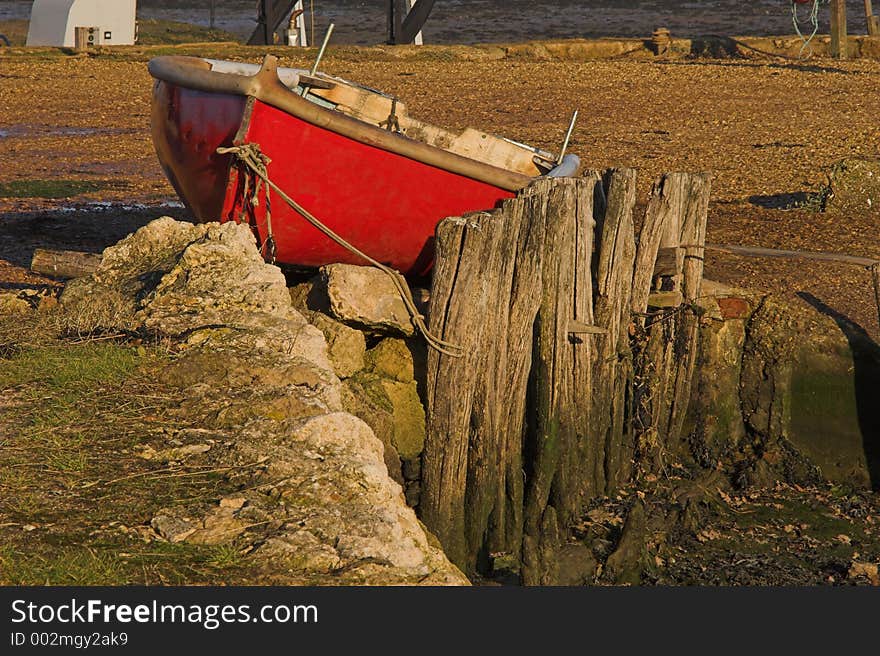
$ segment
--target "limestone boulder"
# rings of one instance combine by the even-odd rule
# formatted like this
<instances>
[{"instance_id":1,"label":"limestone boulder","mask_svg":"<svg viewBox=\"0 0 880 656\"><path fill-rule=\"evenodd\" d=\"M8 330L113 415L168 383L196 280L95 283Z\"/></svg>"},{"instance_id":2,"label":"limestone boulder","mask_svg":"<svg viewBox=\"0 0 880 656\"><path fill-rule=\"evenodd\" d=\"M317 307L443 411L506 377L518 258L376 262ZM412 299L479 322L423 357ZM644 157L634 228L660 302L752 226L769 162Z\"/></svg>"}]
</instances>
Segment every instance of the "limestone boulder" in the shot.
<instances>
[{"instance_id":1,"label":"limestone boulder","mask_svg":"<svg viewBox=\"0 0 880 656\"><path fill-rule=\"evenodd\" d=\"M369 424L379 438L403 461L407 461L419 458L424 447L426 430L425 425L425 412L418 394L416 382L404 383L379 376L371 372L362 372L344 382L349 393L345 395L343 403L345 410L361 418ZM401 466L398 461L397 472Z\"/></svg>"},{"instance_id":2,"label":"limestone boulder","mask_svg":"<svg viewBox=\"0 0 880 656\"><path fill-rule=\"evenodd\" d=\"M262 490L281 508L273 511L278 527L262 537L254 558L281 561L309 576L333 576L333 582L341 584L410 583L467 585L467 579L452 565L426 533L411 508L406 506L401 487L389 478L383 460L383 446L366 423L347 413L332 413L297 422L251 424L235 444L233 459L242 462L263 461L260 477L271 483ZM198 526L208 526L204 520L199 520Z\"/></svg>"},{"instance_id":3,"label":"limestone boulder","mask_svg":"<svg viewBox=\"0 0 880 656\"><path fill-rule=\"evenodd\" d=\"M300 357L261 351L251 351L239 348L212 348L205 346L186 350L159 375L162 382L182 389L181 404L195 412L198 407L211 407L210 419L205 419L211 426L232 427L244 424L253 419L265 418L281 421L288 419L311 417L322 413L339 411L342 407L341 388L337 377L328 370Z\"/></svg>"},{"instance_id":4,"label":"limestone boulder","mask_svg":"<svg viewBox=\"0 0 880 656\"><path fill-rule=\"evenodd\" d=\"M366 422L384 446L383 458L390 476L398 483L404 484L401 459L392 439L394 433L393 408L384 393L380 378L364 372L343 381L343 409Z\"/></svg>"},{"instance_id":5,"label":"limestone boulder","mask_svg":"<svg viewBox=\"0 0 880 656\"><path fill-rule=\"evenodd\" d=\"M331 264L321 269L326 288L331 315L342 322L376 332L412 336L415 332L410 316L391 278L377 268L342 264Z\"/></svg>"},{"instance_id":6,"label":"limestone boulder","mask_svg":"<svg viewBox=\"0 0 880 656\"><path fill-rule=\"evenodd\" d=\"M330 315L330 309L329 298L327 297L326 284L321 274L314 276L307 280L296 283L288 289L293 307L308 316L309 312L320 312L326 315Z\"/></svg>"},{"instance_id":7,"label":"limestone boulder","mask_svg":"<svg viewBox=\"0 0 880 656\"><path fill-rule=\"evenodd\" d=\"M328 349L328 356L335 372L341 378L348 378L364 368L365 364L366 344L366 339L363 333L337 321L320 312L311 312L305 315L308 321L322 332L327 343Z\"/></svg>"},{"instance_id":8,"label":"limestone boulder","mask_svg":"<svg viewBox=\"0 0 880 656\"><path fill-rule=\"evenodd\" d=\"M242 492L219 500L200 500L158 510L150 523L152 539L203 545L230 545L264 574L260 580L282 584L390 584L467 585L467 579L448 560L407 505L402 486L388 475L391 468L402 483L400 450L406 457L420 451L424 438L424 415L412 380L404 382L365 372L365 336L324 315L312 318L320 330L293 307L283 273L262 261L249 227L232 223L193 225L166 218L156 220L107 250L96 273L68 284L61 301L70 326L86 331L105 329L142 332L174 338L179 353L157 377L180 390L178 409L194 439L173 444L174 449L143 448L142 455L156 460L186 458L209 470L227 472L242 482ZM387 421L388 449L365 421L342 411L344 388L334 369L354 380L369 375L372 398Z\"/></svg>"},{"instance_id":9,"label":"limestone boulder","mask_svg":"<svg viewBox=\"0 0 880 656\"><path fill-rule=\"evenodd\" d=\"M108 329L149 332L176 337L186 336L194 345L208 343L297 355L327 369L331 368L323 335L292 307L284 276L278 268L263 261L249 226L231 223L195 225L165 217L155 220L104 252L101 263L94 274L69 282L60 300L74 327L82 331Z\"/></svg>"},{"instance_id":10,"label":"limestone boulder","mask_svg":"<svg viewBox=\"0 0 880 656\"><path fill-rule=\"evenodd\" d=\"M381 341L366 354L366 368L379 376L404 383L415 381L415 365L413 355L405 340L394 338L386 338Z\"/></svg>"}]
</instances>

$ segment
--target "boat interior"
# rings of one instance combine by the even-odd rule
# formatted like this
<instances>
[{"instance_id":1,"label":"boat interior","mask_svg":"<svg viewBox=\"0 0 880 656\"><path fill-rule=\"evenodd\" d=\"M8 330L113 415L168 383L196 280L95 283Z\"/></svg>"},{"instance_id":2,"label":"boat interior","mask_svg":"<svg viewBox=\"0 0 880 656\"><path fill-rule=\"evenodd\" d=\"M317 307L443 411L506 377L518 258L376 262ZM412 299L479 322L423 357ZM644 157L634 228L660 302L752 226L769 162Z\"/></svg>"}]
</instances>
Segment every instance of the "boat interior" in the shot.
<instances>
[{"instance_id":1,"label":"boat interior","mask_svg":"<svg viewBox=\"0 0 880 656\"><path fill-rule=\"evenodd\" d=\"M278 68L278 76L282 83L294 92L321 106L334 110L364 122L453 153L500 168L530 176L553 175L573 175L577 166L577 158L567 158L561 162L551 153L508 139L470 128L455 132L423 122L409 116L405 104L393 96L336 77L294 68ZM214 72L254 76L260 69L259 65L207 59Z\"/></svg>"}]
</instances>

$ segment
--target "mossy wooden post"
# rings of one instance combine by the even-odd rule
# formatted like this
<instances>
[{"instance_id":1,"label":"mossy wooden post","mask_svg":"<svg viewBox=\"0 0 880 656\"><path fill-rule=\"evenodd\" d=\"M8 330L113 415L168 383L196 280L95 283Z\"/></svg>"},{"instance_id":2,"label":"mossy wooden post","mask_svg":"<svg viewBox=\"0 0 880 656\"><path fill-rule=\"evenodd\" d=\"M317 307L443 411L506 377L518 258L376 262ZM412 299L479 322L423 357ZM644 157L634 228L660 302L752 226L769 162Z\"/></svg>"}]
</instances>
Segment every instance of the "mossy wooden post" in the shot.
<instances>
[{"instance_id":1,"label":"mossy wooden post","mask_svg":"<svg viewBox=\"0 0 880 656\"><path fill-rule=\"evenodd\" d=\"M603 198L599 179L596 175L583 179L539 180L494 212L444 220L438 228L430 329L437 335L464 348L465 356L457 359L434 352L429 355L427 437L423 463L422 519L441 541L451 559L469 572L481 568L486 552L506 552L519 560L525 525L533 537L547 533L541 527L567 523L577 511L589 478L583 472L588 451L593 328L591 268L595 198ZM552 539L536 546L541 562L554 547ZM534 403L527 411L526 402L529 386L534 390ZM546 514L551 495L557 508ZM528 442L523 443L528 414Z\"/></svg>"},{"instance_id":2,"label":"mossy wooden post","mask_svg":"<svg viewBox=\"0 0 880 656\"><path fill-rule=\"evenodd\" d=\"M697 301L700 296L703 278L708 211L711 183L711 174L687 174L686 190L681 216L681 239L684 256L682 292L685 311L678 318L678 334L674 343L674 359L676 367L667 431L668 440L680 441L686 437L682 432L691 396L691 389L696 365L700 318L697 312Z\"/></svg>"},{"instance_id":3,"label":"mossy wooden post","mask_svg":"<svg viewBox=\"0 0 880 656\"><path fill-rule=\"evenodd\" d=\"M428 363L428 431L424 457L422 498L420 505L424 521L440 540L451 560L459 566L472 568L466 537L466 495L469 458L473 457L471 439L473 406L485 373L486 357L483 335L494 328L485 320L495 299L488 289L495 280L500 222L485 220L488 215L476 215L466 218L445 219L437 228L436 259L432 296L431 331L461 348L463 355L457 358L431 351Z\"/></svg>"},{"instance_id":4,"label":"mossy wooden post","mask_svg":"<svg viewBox=\"0 0 880 656\"><path fill-rule=\"evenodd\" d=\"M687 178L682 174L669 174L661 177L652 187L640 233L634 269L631 307L635 329L633 342L635 368L638 373L633 386L634 407L633 428L642 444L643 457L662 458L662 452L654 449L661 440L661 425L665 427L669 408L667 389L669 388L668 373L672 369L674 333L674 324L666 321L655 322L657 317L648 318L649 305L655 312L658 295L672 296L677 305L681 302L681 281L683 270L683 255L680 248L681 230L681 206ZM651 464L652 469L663 465L660 461Z\"/></svg>"},{"instance_id":5,"label":"mossy wooden post","mask_svg":"<svg viewBox=\"0 0 880 656\"><path fill-rule=\"evenodd\" d=\"M634 384L634 429L638 434L644 451L650 449L655 460L652 467L662 467L663 450L655 448L665 442L666 432L671 404L672 373L674 366L676 327L674 316L683 300L681 291L684 263L681 241L683 213L689 182L689 174L671 173L663 176L653 185L647 206L640 236L634 275L632 309L634 313L636 328L635 343L638 377Z\"/></svg>"},{"instance_id":6,"label":"mossy wooden post","mask_svg":"<svg viewBox=\"0 0 880 656\"><path fill-rule=\"evenodd\" d=\"M506 202L502 210L511 226L518 225L518 232L509 234L516 247L506 265L512 269L507 299L502 293L498 298L499 310L507 312L506 330L498 332L502 347L498 351L500 365L503 357L504 367L499 366L490 382L496 393L494 413L501 433L499 458L501 471L498 481L496 501L490 519L487 546L494 552L508 552L518 561L522 542L523 512L525 490L523 452L523 440L529 375L532 367L534 322L540 305L542 280L542 265L546 224L540 219L545 201L535 186L523 190L515 200Z\"/></svg>"},{"instance_id":7,"label":"mossy wooden post","mask_svg":"<svg viewBox=\"0 0 880 656\"><path fill-rule=\"evenodd\" d=\"M590 446L590 420L592 380L591 346L599 334L593 323L591 266L595 223L594 208L596 197L603 204L599 176L591 175L583 179L547 180L532 185L538 195L546 199L542 217L545 224L545 238L543 250L541 302L535 326L534 361L532 371L534 402L524 451L532 456L526 467L527 483L522 560L523 581L526 585L555 584L554 566L559 528L569 526L580 512L589 483L587 469Z\"/></svg>"},{"instance_id":8,"label":"mossy wooden post","mask_svg":"<svg viewBox=\"0 0 880 656\"><path fill-rule=\"evenodd\" d=\"M675 174L665 175L652 187L640 233L634 268L631 307L635 321L640 327L644 327L650 294L654 291L661 291L662 283L661 276L671 279L669 289L678 284L675 277L680 275L683 262L679 250L680 231L678 227L676 209L680 201L681 186L675 178ZM662 262L658 261L662 252Z\"/></svg>"}]
</instances>

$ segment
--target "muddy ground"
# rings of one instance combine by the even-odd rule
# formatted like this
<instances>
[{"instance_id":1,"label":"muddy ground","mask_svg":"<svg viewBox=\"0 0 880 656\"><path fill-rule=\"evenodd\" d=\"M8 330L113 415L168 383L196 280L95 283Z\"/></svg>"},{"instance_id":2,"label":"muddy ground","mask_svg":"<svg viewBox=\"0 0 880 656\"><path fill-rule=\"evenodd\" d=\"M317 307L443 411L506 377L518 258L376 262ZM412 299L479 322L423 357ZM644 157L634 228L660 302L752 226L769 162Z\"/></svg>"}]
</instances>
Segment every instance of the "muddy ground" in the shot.
<instances>
[{"instance_id":1,"label":"muddy ground","mask_svg":"<svg viewBox=\"0 0 880 656\"><path fill-rule=\"evenodd\" d=\"M876 213L827 214L816 210L808 196L820 189L832 164L845 157L878 155L880 63L757 59L561 62L509 57L498 61L468 61L430 49L415 57L397 58L392 52L332 49L324 65L326 71L400 95L413 115L448 127L474 126L554 150L559 144L572 108L582 112L571 146L588 167L633 166L639 169L642 195L665 170L710 170L716 177L709 221L709 242L789 249L825 250L880 258ZM155 160L149 133L150 79L144 63L157 51L145 48L96 56L72 56L53 51L0 51L0 289L58 284L26 270L33 250L39 246L97 251L159 215L186 216ZM90 549L75 576L95 582L216 580L218 568L238 570L239 554L196 554L184 567L168 565L176 556L143 541L139 531L146 509L125 506L127 485L91 497L96 481L112 481L115 466L136 473L144 468L132 455L112 447L118 434L136 442L139 430L155 435L161 428L143 426L141 404L162 409L145 415L160 425L174 402L149 384L149 359L125 343L122 353L84 353L102 368L105 357L123 362L95 375L107 382L97 400L112 407L125 380L136 387L128 405L137 417L121 414L101 433L76 408L94 381L85 373L83 387L68 394L52 375L52 360L36 378L7 367L2 384L6 406L0 423L3 498L24 499L0 506L0 582L78 582L60 565L79 544ZM764 493L734 493L705 510L710 524L664 538L644 582L738 584L875 582L880 550L877 495L831 486L807 489L780 488ZM788 294L809 293L877 337L880 333L868 274L852 267L708 256L706 276L739 286ZM619 536L625 509L646 492L631 491L596 508L581 530L604 533L610 546ZM50 335L46 342L9 350L4 357L48 358L59 346ZM258 61L263 51L216 45L196 52ZM61 425L65 460L57 463L45 431ZM125 519L110 519L111 512L88 518L93 502L107 498ZM283 49L278 51L286 65L306 64L306 54ZM83 441L91 430L107 443L92 456ZM170 483L191 482L184 469L175 471ZM216 493L209 489L186 489L181 494ZM240 571L229 580L248 580Z\"/></svg>"}]
</instances>

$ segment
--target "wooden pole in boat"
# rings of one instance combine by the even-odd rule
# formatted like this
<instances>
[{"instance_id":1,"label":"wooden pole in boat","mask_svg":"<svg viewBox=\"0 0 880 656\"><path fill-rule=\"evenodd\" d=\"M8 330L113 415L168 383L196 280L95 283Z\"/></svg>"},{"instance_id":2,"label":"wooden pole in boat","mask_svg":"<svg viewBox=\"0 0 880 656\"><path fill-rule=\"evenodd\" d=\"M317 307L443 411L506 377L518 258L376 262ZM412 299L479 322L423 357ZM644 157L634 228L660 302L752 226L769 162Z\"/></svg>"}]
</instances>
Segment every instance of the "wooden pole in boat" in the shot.
<instances>
[{"instance_id":1,"label":"wooden pole in boat","mask_svg":"<svg viewBox=\"0 0 880 656\"><path fill-rule=\"evenodd\" d=\"M848 55L847 33L846 12L846 4L845 0L831 0L831 56L840 59L847 59Z\"/></svg>"},{"instance_id":2,"label":"wooden pole in boat","mask_svg":"<svg viewBox=\"0 0 880 656\"><path fill-rule=\"evenodd\" d=\"M324 55L332 34L335 27L335 23L331 23L329 26L323 42L318 53L315 61L310 71L310 75L313 76L317 73L317 70Z\"/></svg>"},{"instance_id":3,"label":"wooden pole in boat","mask_svg":"<svg viewBox=\"0 0 880 656\"><path fill-rule=\"evenodd\" d=\"M327 32L325 36L314 63L310 71L309 77L312 78L316 75L317 71L333 32L335 24L331 23L328 28ZM308 83L303 83L301 96L305 98L310 87Z\"/></svg>"},{"instance_id":4,"label":"wooden pole in boat","mask_svg":"<svg viewBox=\"0 0 880 656\"><path fill-rule=\"evenodd\" d=\"M574 110L565 138L558 157L557 164L561 164L565 156L578 116L578 110Z\"/></svg>"}]
</instances>

